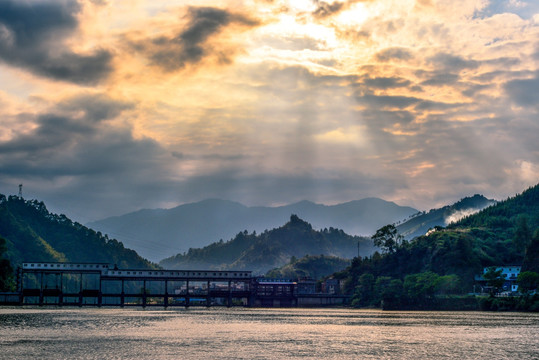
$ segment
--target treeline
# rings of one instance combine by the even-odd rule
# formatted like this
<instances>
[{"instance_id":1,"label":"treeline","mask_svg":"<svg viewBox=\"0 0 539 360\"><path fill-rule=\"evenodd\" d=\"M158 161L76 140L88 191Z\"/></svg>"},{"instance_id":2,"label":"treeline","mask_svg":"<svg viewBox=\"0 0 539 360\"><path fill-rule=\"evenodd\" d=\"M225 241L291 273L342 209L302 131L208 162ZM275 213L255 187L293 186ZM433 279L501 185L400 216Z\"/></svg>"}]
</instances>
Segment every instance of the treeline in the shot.
<instances>
[{"instance_id":1,"label":"treeline","mask_svg":"<svg viewBox=\"0 0 539 360\"><path fill-rule=\"evenodd\" d=\"M427 236L419 237L410 242L404 240L382 254L376 252L373 256L353 259L351 266L343 272L334 276L346 279L345 290L349 294L353 294L355 306L379 306L384 299L386 303L393 297L398 301L403 298L404 290L409 293L411 298L423 297L428 298L436 294L459 294L473 291L474 275L481 272L482 266L480 249L474 248L474 238L467 233L440 231Z\"/></svg>"},{"instance_id":2,"label":"treeline","mask_svg":"<svg viewBox=\"0 0 539 360\"><path fill-rule=\"evenodd\" d=\"M515 244L511 249L522 255L535 230L539 228L539 184L528 189L521 194L507 199L476 214L466 217L455 223L449 225L447 229L475 229L476 233L474 235L485 244L499 242L500 247L511 242Z\"/></svg>"},{"instance_id":3,"label":"treeline","mask_svg":"<svg viewBox=\"0 0 539 360\"><path fill-rule=\"evenodd\" d=\"M270 270L265 276L269 278L278 278L291 279L310 278L316 280L342 270L349 266L351 262L349 259L345 259L333 256L317 255L307 255L302 258L298 259L293 255L289 263L281 267Z\"/></svg>"},{"instance_id":4,"label":"treeline","mask_svg":"<svg viewBox=\"0 0 539 360\"><path fill-rule=\"evenodd\" d=\"M508 307L508 300L484 300L480 303L476 298L464 295L475 291L474 276L481 273L484 266L494 266L492 257L480 248L472 236L465 233L455 233L447 231L440 231L430 235L418 238L409 243L404 242L392 252L384 254L376 253L373 256L353 259L351 267L333 276L345 280L345 292L352 295L352 305L358 307L374 306L389 309L495 309ZM530 273L538 278L539 259L536 252L539 247L539 231L536 231L525 253L525 263L530 265L523 267L523 274ZM526 300L514 300L513 309L528 310L532 309L539 310L538 298L526 297ZM536 289L538 281L536 279L528 289ZM499 301L506 305L496 305Z\"/></svg>"},{"instance_id":5,"label":"treeline","mask_svg":"<svg viewBox=\"0 0 539 360\"><path fill-rule=\"evenodd\" d=\"M352 304L359 307L366 306L381 306L385 308L418 309L425 308L481 308L488 309L497 307L496 300L485 300L481 303L474 297L469 297L465 295L474 292L474 276L480 274L485 267L523 264L522 272L539 273L539 187L535 186L521 194L482 211L446 228L438 227L427 235L418 237L408 242L397 233L395 226L389 225L380 229L373 237L374 242L379 246L382 253L377 252L372 256L354 259L350 267L332 276L344 280L346 293L352 295ZM513 303L513 309L535 309L537 299L531 295Z\"/></svg>"},{"instance_id":6,"label":"treeline","mask_svg":"<svg viewBox=\"0 0 539 360\"><path fill-rule=\"evenodd\" d=\"M0 193L0 237L5 238L4 253L3 258L9 261L12 267L15 268L25 261L46 262L99 262L116 264L122 268L156 268L156 266L138 255L135 251L125 248L122 243L71 220L63 214L59 215L50 213L43 202L35 200L25 200L16 196L6 197Z\"/></svg>"}]
</instances>

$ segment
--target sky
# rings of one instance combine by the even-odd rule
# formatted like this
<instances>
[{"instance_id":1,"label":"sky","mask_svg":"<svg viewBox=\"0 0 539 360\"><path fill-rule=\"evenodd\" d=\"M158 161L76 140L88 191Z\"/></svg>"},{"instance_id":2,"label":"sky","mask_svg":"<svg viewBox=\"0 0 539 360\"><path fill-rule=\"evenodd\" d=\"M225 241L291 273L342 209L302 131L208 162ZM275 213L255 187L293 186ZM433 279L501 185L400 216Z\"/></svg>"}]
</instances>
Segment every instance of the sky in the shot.
<instances>
[{"instance_id":1,"label":"sky","mask_svg":"<svg viewBox=\"0 0 539 360\"><path fill-rule=\"evenodd\" d=\"M210 198L233 200L249 206L275 206L305 200L329 205L374 196L425 211L478 193L498 200L513 196L539 181L539 2L519 0L360 0L338 1L308 0L199 0L195 1L117 0L0 0L0 194L15 195L22 183L24 198L43 200L51 212L62 213L82 223L146 208L166 208Z\"/></svg>"}]
</instances>

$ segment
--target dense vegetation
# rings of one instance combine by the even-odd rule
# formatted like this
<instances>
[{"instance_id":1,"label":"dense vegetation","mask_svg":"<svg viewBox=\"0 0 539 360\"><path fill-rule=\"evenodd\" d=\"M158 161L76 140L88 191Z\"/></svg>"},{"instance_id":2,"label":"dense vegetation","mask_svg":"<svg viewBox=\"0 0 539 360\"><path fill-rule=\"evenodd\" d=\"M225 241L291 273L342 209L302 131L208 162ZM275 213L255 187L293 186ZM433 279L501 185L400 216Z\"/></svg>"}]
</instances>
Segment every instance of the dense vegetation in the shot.
<instances>
[{"instance_id":1,"label":"dense vegetation","mask_svg":"<svg viewBox=\"0 0 539 360\"><path fill-rule=\"evenodd\" d=\"M393 226L384 227L376 244L381 245L382 254L376 252L373 256L354 259L350 267L334 276L346 280L346 292L353 295L353 305L358 306L378 306L382 304L385 308L421 308L444 307L441 300L456 295L461 295L474 291L474 275L479 274L484 267L523 264L523 271L537 272L539 262L539 185L527 190L523 193L461 220L444 228L438 227L427 235L417 237L409 242L397 238L391 239ZM460 308L466 308L470 301L475 304L475 300L460 296L458 301ZM534 299L526 305L513 305L533 307ZM489 308L488 301L484 301L483 308Z\"/></svg>"},{"instance_id":2,"label":"dense vegetation","mask_svg":"<svg viewBox=\"0 0 539 360\"><path fill-rule=\"evenodd\" d=\"M0 291L10 291L14 290L14 278L13 269L9 260L6 258L4 256L7 250L6 244L6 240L0 237Z\"/></svg>"},{"instance_id":3,"label":"dense vegetation","mask_svg":"<svg viewBox=\"0 0 539 360\"><path fill-rule=\"evenodd\" d=\"M15 196L6 197L0 194L0 237L5 238L5 258L9 260L13 269L25 261L44 262L48 261L59 262L99 262L116 264L122 268L151 268L157 266L138 256L135 251L124 248L123 244L71 220L64 215L58 215L50 213L43 202L35 200L25 200Z\"/></svg>"},{"instance_id":4,"label":"dense vegetation","mask_svg":"<svg viewBox=\"0 0 539 360\"><path fill-rule=\"evenodd\" d=\"M286 264L293 256L298 258L309 254L313 255L320 254L350 259L359 253L364 256L373 253L372 241L367 238L348 235L341 230L332 228L319 231L314 230L311 225L293 214L284 226L271 230L267 230L260 234L241 232L234 238L226 242L220 241L200 249L191 249L186 253L177 255L159 262L163 267L173 269L188 268L193 269L210 268L246 270L251 270L257 274L262 274L273 268Z\"/></svg>"},{"instance_id":5,"label":"dense vegetation","mask_svg":"<svg viewBox=\"0 0 539 360\"><path fill-rule=\"evenodd\" d=\"M288 264L278 268L269 271L265 276L271 278L299 279L300 278L310 278L318 280L326 276L342 270L349 266L351 262L349 259L343 259L338 257L321 255L315 256L307 255L300 259L293 256Z\"/></svg>"}]
</instances>

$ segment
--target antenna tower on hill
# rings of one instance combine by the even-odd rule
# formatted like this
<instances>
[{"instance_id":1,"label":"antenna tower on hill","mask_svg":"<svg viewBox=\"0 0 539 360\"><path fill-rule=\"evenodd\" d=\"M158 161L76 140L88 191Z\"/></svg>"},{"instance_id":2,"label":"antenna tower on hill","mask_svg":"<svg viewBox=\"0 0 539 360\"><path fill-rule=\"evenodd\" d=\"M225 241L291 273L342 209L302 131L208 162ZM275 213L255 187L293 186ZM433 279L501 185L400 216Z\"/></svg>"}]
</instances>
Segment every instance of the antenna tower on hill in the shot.
<instances>
[{"instance_id":1,"label":"antenna tower on hill","mask_svg":"<svg viewBox=\"0 0 539 360\"><path fill-rule=\"evenodd\" d=\"M18 197L22 199L23 195L22 197L22 190L23 184L19 184L19 188Z\"/></svg>"}]
</instances>

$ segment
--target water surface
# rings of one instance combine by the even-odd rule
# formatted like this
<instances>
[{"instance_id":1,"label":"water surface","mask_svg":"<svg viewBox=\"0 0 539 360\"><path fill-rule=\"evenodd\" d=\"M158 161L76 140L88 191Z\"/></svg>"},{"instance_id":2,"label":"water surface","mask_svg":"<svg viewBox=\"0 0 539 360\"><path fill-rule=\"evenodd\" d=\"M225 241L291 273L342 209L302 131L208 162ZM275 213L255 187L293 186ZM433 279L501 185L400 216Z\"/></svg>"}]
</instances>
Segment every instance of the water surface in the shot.
<instances>
[{"instance_id":1,"label":"water surface","mask_svg":"<svg viewBox=\"0 0 539 360\"><path fill-rule=\"evenodd\" d=\"M0 359L257 359L323 358L328 359L539 359L539 314L474 312L385 312L374 310L328 309L274 309L214 308L159 310L125 309L108 309L0 308Z\"/></svg>"}]
</instances>

